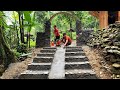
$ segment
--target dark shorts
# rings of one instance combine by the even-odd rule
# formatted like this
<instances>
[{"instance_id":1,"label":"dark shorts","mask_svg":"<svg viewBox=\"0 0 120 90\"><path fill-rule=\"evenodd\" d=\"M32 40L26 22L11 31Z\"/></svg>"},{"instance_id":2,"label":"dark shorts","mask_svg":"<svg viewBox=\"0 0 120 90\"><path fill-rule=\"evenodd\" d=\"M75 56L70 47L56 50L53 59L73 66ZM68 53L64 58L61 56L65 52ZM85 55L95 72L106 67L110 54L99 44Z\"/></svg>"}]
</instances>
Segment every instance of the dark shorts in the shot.
<instances>
[{"instance_id":1,"label":"dark shorts","mask_svg":"<svg viewBox=\"0 0 120 90\"><path fill-rule=\"evenodd\" d=\"M71 45L71 42L68 42L66 45L66 46Z\"/></svg>"},{"instance_id":2,"label":"dark shorts","mask_svg":"<svg viewBox=\"0 0 120 90\"><path fill-rule=\"evenodd\" d=\"M60 36L56 36L55 41L55 42L60 39Z\"/></svg>"}]
</instances>

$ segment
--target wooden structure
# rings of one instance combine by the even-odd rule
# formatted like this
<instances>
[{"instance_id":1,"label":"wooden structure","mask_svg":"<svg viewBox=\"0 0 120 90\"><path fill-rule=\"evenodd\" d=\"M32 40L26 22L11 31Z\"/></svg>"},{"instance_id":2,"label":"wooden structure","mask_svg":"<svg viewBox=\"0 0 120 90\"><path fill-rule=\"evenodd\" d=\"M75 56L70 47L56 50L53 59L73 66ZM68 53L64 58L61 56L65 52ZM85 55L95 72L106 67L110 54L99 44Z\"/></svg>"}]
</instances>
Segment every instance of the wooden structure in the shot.
<instances>
[{"instance_id":1,"label":"wooden structure","mask_svg":"<svg viewBox=\"0 0 120 90\"><path fill-rule=\"evenodd\" d=\"M115 23L115 21L120 21L120 11L90 11L88 12L99 20L99 25L100 29L105 28L110 24Z\"/></svg>"}]
</instances>

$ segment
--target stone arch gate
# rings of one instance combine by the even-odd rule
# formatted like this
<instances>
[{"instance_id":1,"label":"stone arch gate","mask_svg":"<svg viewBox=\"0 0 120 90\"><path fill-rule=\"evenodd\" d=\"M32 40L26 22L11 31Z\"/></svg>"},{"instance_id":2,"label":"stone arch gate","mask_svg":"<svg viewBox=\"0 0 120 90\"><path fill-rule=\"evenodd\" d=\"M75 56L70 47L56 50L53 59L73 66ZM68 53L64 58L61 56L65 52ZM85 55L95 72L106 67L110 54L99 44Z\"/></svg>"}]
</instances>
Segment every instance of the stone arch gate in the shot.
<instances>
[{"instance_id":1,"label":"stone arch gate","mask_svg":"<svg viewBox=\"0 0 120 90\"><path fill-rule=\"evenodd\" d=\"M81 32L81 22L78 17L72 14L73 13L65 12L57 12L59 13L55 13L52 17L51 16L49 20L45 22L45 32L43 33L37 33L36 43L36 47L50 47L50 39L51 33L50 35L51 29L51 22L54 17L60 14L64 14L69 15L76 19L76 34L78 37ZM80 44L79 45L80 41L79 43L79 38L76 38L76 45L79 46Z\"/></svg>"}]
</instances>

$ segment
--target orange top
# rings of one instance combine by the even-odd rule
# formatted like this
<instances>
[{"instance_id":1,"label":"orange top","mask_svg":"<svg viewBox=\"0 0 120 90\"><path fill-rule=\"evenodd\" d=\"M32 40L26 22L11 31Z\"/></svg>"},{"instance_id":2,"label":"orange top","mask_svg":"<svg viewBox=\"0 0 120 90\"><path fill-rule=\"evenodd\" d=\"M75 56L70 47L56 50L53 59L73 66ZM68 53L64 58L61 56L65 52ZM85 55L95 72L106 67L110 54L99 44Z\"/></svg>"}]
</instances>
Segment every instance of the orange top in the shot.
<instances>
[{"instance_id":1,"label":"orange top","mask_svg":"<svg viewBox=\"0 0 120 90\"><path fill-rule=\"evenodd\" d=\"M67 41L72 43L72 39L68 36L66 34L65 39L65 40L69 40Z\"/></svg>"},{"instance_id":2,"label":"orange top","mask_svg":"<svg viewBox=\"0 0 120 90\"><path fill-rule=\"evenodd\" d=\"M51 46L54 46L54 42L51 42Z\"/></svg>"}]
</instances>

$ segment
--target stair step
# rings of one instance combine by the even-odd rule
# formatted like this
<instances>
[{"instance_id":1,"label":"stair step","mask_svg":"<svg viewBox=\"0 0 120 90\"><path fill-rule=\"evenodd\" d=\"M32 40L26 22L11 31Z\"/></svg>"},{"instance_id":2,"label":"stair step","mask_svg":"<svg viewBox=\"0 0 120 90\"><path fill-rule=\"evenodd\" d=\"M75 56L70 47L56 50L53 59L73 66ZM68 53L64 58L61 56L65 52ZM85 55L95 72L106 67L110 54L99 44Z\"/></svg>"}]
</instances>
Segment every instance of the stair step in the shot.
<instances>
[{"instance_id":1,"label":"stair step","mask_svg":"<svg viewBox=\"0 0 120 90\"><path fill-rule=\"evenodd\" d=\"M42 49L58 49L55 47L45 47Z\"/></svg>"},{"instance_id":2,"label":"stair step","mask_svg":"<svg viewBox=\"0 0 120 90\"><path fill-rule=\"evenodd\" d=\"M88 58L85 56L73 56L69 57L66 57L65 60L67 62L81 62L88 61Z\"/></svg>"},{"instance_id":3,"label":"stair step","mask_svg":"<svg viewBox=\"0 0 120 90\"><path fill-rule=\"evenodd\" d=\"M48 56L53 57L54 57L54 53L38 53L37 56L43 56L50 57Z\"/></svg>"},{"instance_id":4,"label":"stair step","mask_svg":"<svg viewBox=\"0 0 120 90\"><path fill-rule=\"evenodd\" d=\"M94 71L90 70L85 69L87 70L78 69L74 69L76 70L66 70L65 73L65 79L98 79Z\"/></svg>"},{"instance_id":5,"label":"stair step","mask_svg":"<svg viewBox=\"0 0 120 90\"><path fill-rule=\"evenodd\" d=\"M26 69L31 70L50 70L51 66L51 63L30 63L32 64L28 64L28 68Z\"/></svg>"},{"instance_id":6,"label":"stair step","mask_svg":"<svg viewBox=\"0 0 120 90\"><path fill-rule=\"evenodd\" d=\"M56 49L44 49L39 52L43 53L55 53L56 51Z\"/></svg>"},{"instance_id":7,"label":"stair step","mask_svg":"<svg viewBox=\"0 0 120 90\"><path fill-rule=\"evenodd\" d=\"M67 52L66 51L65 56L77 56L84 55L86 54L82 51L80 52Z\"/></svg>"},{"instance_id":8,"label":"stair step","mask_svg":"<svg viewBox=\"0 0 120 90\"><path fill-rule=\"evenodd\" d=\"M66 49L66 52L77 52L84 51L82 49Z\"/></svg>"},{"instance_id":9,"label":"stair step","mask_svg":"<svg viewBox=\"0 0 120 90\"><path fill-rule=\"evenodd\" d=\"M45 70L46 71L39 71L35 70L37 71L27 70L25 72L21 73L21 76L20 74L19 79L48 79L48 77L49 71Z\"/></svg>"},{"instance_id":10,"label":"stair step","mask_svg":"<svg viewBox=\"0 0 120 90\"><path fill-rule=\"evenodd\" d=\"M91 66L88 61L84 61L86 62L66 62L65 65L65 69L91 69Z\"/></svg>"},{"instance_id":11,"label":"stair step","mask_svg":"<svg viewBox=\"0 0 120 90\"><path fill-rule=\"evenodd\" d=\"M76 47L73 46L71 47L65 47L66 49L68 48L72 49L70 48L83 48L80 46L74 46Z\"/></svg>"},{"instance_id":12,"label":"stair step","mask_svg":"<svg viewBox=\"0 0 120 90\"><path fill-rule=\"evenodd\" d=\"M49 63L53 61L53 57L35 57L33 60L34 63Z\"/></svg>"}]
</instances>

